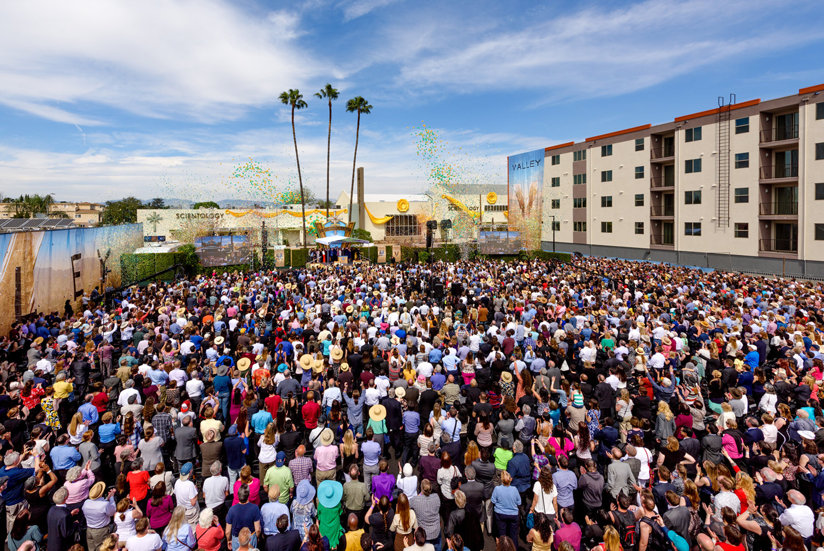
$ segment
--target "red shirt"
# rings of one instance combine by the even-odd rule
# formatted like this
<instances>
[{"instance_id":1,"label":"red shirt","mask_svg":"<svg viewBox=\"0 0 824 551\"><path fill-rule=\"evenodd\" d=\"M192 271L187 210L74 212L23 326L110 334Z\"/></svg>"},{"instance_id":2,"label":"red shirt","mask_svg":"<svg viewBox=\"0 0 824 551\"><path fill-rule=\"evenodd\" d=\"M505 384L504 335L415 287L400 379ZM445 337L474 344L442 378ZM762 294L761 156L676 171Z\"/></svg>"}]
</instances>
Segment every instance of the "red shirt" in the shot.
<instances>
[{"instance_id":1,"label":"red shirt","mask_svg":"<svg viewBox=\"0 0 824 551\"><path fill-rule=\"evenodd\" d=\"M106 410L109 399L109 395L104 392L99 392L93 396L92 403L97 409L99 414L103 414Z\"/></svg>"},{"instance_id":2,"label":"red shirt","mask_svg":"<svg viewBox=\"0 0 824 551\"><path fill-rule=\"evenodd\" d=\"M282 402L282 398L276 394L274 394L264 399L266 410L274 417L276 416Z\"/></svg>"},{"instance_id":3,"label":"red shirt","mask_svg":"<svg viewBox=\"0 0 824 551\"><path fill-rule=\"evenodd\" d=\"M308 401L302 408L302 412L304 420L304 424L307 429L312 429L316 428L318 419L321 409L319 404L314 401Z\"/></svg>"}]
</instances>

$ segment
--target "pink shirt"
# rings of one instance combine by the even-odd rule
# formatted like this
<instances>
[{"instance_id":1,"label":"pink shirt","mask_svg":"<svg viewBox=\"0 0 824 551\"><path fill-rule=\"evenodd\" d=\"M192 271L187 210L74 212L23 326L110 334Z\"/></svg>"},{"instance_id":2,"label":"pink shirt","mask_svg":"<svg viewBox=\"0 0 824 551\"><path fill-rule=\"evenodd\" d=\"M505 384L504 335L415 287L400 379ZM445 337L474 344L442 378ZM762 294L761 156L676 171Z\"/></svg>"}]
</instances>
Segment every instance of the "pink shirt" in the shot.
<instances>
[{"instance_id":1,"label":"pink shirt","mask_svg":"<svg viewBox=\"0 0 824 551\"><path fill-rule=\"evenodd\" d=\"M250 492L248 502L260 505L260 480L254 477L248 485ZM243 483L242 480L238 479L233 486L233 501L232 505L235 505L239 503L237 493Z\"/></svg>"},{"instance_id":2,"label":"pink shirt","mask_svg":"<svg viewBox=\"0 0 824 551\"><path fill-rule=\"evenodd\" d=\"M93 473L89 470L84 469L81 473L78 479L73 482L66 482L64 485L68 492L68 496L66 500L66 504L71 505L82 502L88 498L88 493L95 480Z\"/></svg>"},{"instance_id":3,"label":"pink shirt","mask_svg":"<svg viewBox=\"0 0 824 551\"><path fill-rule=\"evenodd\" d=\"M314 455L317 465L317 469L321 471L327 471L335 469L336 465L336 460L339 454L339 450L337 446L333 445L329 445L327 446L321 446L315 450Z\"/></svg>"}]
</instances>

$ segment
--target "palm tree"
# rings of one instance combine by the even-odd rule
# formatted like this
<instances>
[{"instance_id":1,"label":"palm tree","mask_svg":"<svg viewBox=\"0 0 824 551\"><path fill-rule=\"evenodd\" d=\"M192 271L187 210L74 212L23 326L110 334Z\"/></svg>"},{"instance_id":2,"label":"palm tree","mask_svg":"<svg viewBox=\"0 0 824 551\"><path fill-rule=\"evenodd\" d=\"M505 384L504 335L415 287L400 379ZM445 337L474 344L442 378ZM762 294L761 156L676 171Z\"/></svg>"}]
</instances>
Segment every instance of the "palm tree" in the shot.
<instances>
[{"instance_id":1,"label":"palm tree","mask_svg":"<svg viewBox=\"0 0 824 551\"><path fill-rule=\"evenodd\" d=\"M361 95L347 101L347 112L357 112L357 117L356 138L353 161L353 166L352 179L350 188L349 215L349 222L352 222L352 210L357 154L359 135L360 118L362 114L370 114L372 107ZM359 208L364 208L364 205L359 205Z\"/></svg>"},{"instance_id":2,"label":"palm tree","mask_svg":"<svg viewBox=\"0 0 824 551\"><path fill-rule=\"evenodd\" d=\"M303 189L298 150L296 138L295 125L295 110L302 109L308 107L302 95L298 89L289 89L288 92L283 92L279 98L282 103L291 106L291 121L296 158L297 169L299 178L299 186L301 198L303 233L303 247L306 248L306 231L305 208L304 189Z\"/></svg>"},{"instance_id":3,"label":"palm tree","mask_svg":"<svg viewBox=\"0 0 824 551\"><path fill-rule=\"evenodd\" d=\"M327 85L314 95L321 99L325 98L328 100L329 116L328 130L327 149L327 171L326 194L326 217L329 218L329 207L330 169L331 128L332 120L332 100L338 99L340 93L329 82Z\"/></svg>"}]
</instances>

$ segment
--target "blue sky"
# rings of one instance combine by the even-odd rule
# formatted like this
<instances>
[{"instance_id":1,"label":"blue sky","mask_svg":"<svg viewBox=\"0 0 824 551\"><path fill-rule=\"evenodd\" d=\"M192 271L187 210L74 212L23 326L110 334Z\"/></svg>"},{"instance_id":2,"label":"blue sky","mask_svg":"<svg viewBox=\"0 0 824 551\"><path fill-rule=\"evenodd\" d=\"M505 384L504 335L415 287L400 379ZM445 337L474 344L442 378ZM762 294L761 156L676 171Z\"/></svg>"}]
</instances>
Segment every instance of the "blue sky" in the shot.
<instances>
[{"instance_id":1,"label":"blue sky","mask_svg":"<svg viewBox=\"0 0 824 551\"><path fill-rule=\"evenodd\" d=\"M250 192L231 179L232 167L251 157L270 169L279 183L297 180L288 109L275 100L287 88L300 88L310 107L299 113L297 130L305 183L320 196L325 186L327 106L311 95L329 81L341 90L341 99L334 104L332 146L332 196L349 187L356 116L345 112L345 99L362 94L373 106L373 113L362 118L358 163L366 168L368 192L418 193L427 187L425 170L415 153L414 127L424 124L437 129L469 182L506 183L505 155L638 125L668 121L677 116L715 107L717 96L736 92L739 101L796 94L798 88L824 82L824 30L820 0L730 0L638 1L450 2L382 0L308 0L298 3L270 1L171 0L58 2L33 0L0 3L0 192L6 196L29 192L54 193L59 200L108 200L128 195L177 197L195 200L249 197Z\"/></svg>"}]
</instances>

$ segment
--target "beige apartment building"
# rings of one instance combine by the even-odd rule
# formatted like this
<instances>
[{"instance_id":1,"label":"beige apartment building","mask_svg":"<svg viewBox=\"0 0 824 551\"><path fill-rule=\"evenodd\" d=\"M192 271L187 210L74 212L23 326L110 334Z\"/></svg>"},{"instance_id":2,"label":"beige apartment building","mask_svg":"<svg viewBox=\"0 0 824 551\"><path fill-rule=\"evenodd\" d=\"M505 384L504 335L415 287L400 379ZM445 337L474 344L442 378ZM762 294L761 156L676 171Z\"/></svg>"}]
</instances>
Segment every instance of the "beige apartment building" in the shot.
<instances>
[{"instance_id":1,"label":"beige apartment building","mask_svg":"<svg viewBox=\"0 0 824 551\"><path fill-rule=\"evenodd\" d=\"M72 220L74 225L82 227L90 227L99 225L101 220L104 207L104 204L89 202L57 202L50 205L49 212L49 216L54 216L60 213L65 214L68 219ZM0 203L0 220L14 218L16 210L13 203Z\"/></svg>"},{"instance_id":2,"label":"beige apartment building","mask_svg":"<svg viewBox=\"0 0 824 551\"><path fill-rule=\"evenodd\" d=\"M755 99L679 117L665 124L639 126L547 148L545 154L542 241L545 249L552 247L553 232L557 250L587 254L651 260L713 268L816 277L824 277L824 84L800 89L797 94L767 101Z\"/></svg>"}]
</instances>

